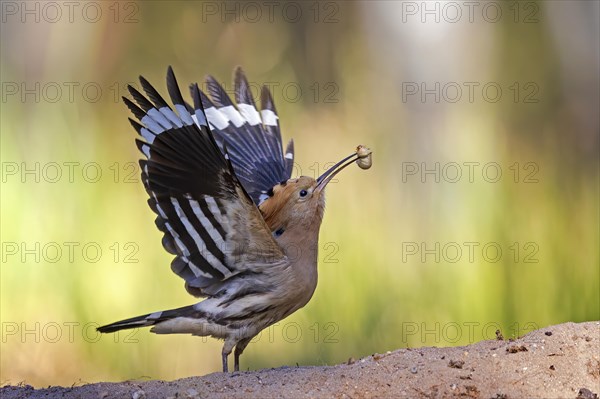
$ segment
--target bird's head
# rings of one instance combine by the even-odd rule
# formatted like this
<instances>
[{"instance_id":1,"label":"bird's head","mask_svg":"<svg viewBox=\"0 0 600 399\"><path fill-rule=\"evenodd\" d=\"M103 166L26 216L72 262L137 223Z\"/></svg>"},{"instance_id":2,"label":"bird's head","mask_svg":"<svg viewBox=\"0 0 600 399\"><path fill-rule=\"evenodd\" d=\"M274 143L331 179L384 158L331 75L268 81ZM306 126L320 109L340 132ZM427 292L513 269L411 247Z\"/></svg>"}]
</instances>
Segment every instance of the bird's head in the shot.
<instances>
[{"instance_id":1,"label":"bird's head","mask_svg":"<svg viewBox=\"0 0 600 399\"><path fill-rule=\"evenodd\" d=\"M299 228L303 231L318 231L323 217L325 202L324 190L327 185L338 173L349 165L355 162L363 169L368 169L371 165L371 150L360 145L356 151L337 163L316 179L306 176L302 176L284 181L274 186L269 193L269 198L262 202L259 207L267 224L276 237L283 235L287 230Z\"/></svg>"}]
</instances>

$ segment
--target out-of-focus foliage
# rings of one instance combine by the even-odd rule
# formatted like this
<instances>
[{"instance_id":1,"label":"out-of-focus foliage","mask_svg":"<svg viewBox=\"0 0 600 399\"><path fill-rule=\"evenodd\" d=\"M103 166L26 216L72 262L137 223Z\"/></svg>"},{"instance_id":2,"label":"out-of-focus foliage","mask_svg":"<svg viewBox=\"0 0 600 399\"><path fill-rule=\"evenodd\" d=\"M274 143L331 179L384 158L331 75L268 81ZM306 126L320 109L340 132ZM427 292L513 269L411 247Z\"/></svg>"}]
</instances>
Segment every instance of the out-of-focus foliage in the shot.
<instances>
[{"instance_id":1,"label":"out-of-focus foliage","mask_svg":"<svg viewBox=\"0 0 600 399\"><path fill-rule=\"evenodd\" d=\"M328 189L328 205L320 239L320 282L312 301L302 310L263 333L241 358L243 369L290 365L331 364L402 347L459 345L492 338L499 327L507 338L550 324L599 319L598 152L599 125L598 2L495 2L501 12L482 4L451 6L444 2L429 2L430 14L420 2L291 2L149 2L75 2L72 11L60 1L54 10L44 2L2 2L1 201L1 383L63 384L143 378L171 379L220 370L220 342L188 336L156 336L145 330L98 337L94 327L123 318L194 303L169 267L171 258L163 249L138 174L134 132L127 121L128 113L120 98L141 73L166 94L164 79L167 65L173 65L182 88L211 72L231 90L230 75L235 65L243 65L254 88L264 83L272 86L285 140L295 138L298 173L313 176L363 142L374 150L374 167L367 171L350 167Z\"/></svg>"}]
</instances>

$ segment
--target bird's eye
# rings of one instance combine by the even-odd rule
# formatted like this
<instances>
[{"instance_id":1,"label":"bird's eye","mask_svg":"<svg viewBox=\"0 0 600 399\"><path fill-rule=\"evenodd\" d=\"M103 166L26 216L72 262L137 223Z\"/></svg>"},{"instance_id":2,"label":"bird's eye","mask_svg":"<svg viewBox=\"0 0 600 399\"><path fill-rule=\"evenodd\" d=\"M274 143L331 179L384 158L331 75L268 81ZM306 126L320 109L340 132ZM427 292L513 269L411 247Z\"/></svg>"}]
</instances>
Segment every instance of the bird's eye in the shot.
<instances>
[{"instance_id":1,"label":"bird's eye","mask_svg":"<svg viewBox=\"0 0 600 399\"><path fill-rule=\"evenodd\" d=\"M301 190L299 193L300 197L304 197L309 193L305 190Z\"/></svg>"}]
</instances>

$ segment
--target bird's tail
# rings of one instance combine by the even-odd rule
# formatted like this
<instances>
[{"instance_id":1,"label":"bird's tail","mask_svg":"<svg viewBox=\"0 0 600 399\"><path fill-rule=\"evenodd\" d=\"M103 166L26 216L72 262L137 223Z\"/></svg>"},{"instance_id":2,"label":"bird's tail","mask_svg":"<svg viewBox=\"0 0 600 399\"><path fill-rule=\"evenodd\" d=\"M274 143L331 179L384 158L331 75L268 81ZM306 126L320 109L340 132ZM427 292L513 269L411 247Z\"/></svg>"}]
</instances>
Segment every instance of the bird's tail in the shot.
<instances>
[{"instance_id":1,"label":"bird's tail","mask_svg":"<svg viewBox=\"0 0 600 399\"><path fill-rule=\"evenodd\" d=\"M158 323L178 317L185 316L196 312L192 306L187 306L185 307L163 311L156 312L119 321L103 326L97 328L98 331L102 333L110 333L125 329L130 329L135 328L152 326Z\"/></svg>"}]
</instances>

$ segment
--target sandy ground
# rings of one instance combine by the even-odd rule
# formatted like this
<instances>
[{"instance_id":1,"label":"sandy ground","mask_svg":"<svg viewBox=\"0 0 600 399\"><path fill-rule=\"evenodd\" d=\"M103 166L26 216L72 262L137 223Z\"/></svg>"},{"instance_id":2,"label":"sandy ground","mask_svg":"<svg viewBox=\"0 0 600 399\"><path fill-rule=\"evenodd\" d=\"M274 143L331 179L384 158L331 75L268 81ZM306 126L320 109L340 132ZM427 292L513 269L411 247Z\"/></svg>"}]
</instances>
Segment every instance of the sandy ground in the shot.
<instances>
[{"instance_id":1,"label":"sandy ground","mask_svg":"<svg viewBox=\"0 0 600 399\"><path fill-rule=\"evenodd\" d=\"M218 373L173 381L130 381L119 383L99 383L71 388L57 387L36 390L29 386L5 386L0 389L0 398L40 398L97 399L124 398L138 399L165 398L270 398L278 397L301 398L439 398L565 398L594 399L600 391L600 322L568 323L540 329L514 341L501 340L483 341L466 347L404 349L368 357L336 366L322 367L285 367L274 369L226 374Z\"/></svg>"}]
</instances>

